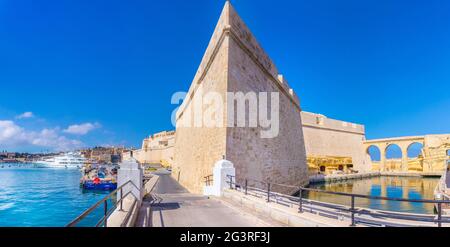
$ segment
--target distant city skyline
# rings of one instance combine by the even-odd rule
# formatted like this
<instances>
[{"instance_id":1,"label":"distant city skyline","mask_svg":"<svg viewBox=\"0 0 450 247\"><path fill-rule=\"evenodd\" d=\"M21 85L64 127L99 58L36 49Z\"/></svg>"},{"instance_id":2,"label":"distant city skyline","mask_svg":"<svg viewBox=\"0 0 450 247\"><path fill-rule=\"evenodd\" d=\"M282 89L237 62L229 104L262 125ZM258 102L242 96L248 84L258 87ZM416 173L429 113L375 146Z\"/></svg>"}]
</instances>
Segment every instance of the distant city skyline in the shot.
<instances>
[{"instance_id":1,"label":"distant city skyline","mask_svg":"<svg viewBox=\"0 0 450 247\"><path fill-rule=\"evenodd\" d=\"M0 101L0 150L28 152L52 151L97 146L140 146L143 138L153 133L174 128L171 123L171 113L177 106L170 103L172 93L188 90L215 26L224 1L138 1L131 3L98 0L86 2L8 0L0 2L0 83L2 90ZM255 1L233 1L234 5L278 68L298 95L304 111L320 113L332 118L365 124L368 139L387 137L450 133L450 3L446 1L413 2L409 1L293 1L281 0L275 5L267 0L261 0L255 8Z\"/></svg>"}]
</instances>

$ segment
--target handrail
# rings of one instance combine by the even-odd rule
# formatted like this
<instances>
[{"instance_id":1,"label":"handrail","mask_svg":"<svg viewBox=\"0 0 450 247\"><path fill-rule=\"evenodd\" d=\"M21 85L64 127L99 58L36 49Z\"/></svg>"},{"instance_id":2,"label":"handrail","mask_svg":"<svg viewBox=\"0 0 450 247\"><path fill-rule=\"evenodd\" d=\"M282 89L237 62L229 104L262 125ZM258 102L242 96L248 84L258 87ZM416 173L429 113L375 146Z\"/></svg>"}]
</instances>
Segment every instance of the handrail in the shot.
<instances>
[{"instance_id":1,"label":"handrail","mask_svg":"<svg viewBox=\"0 0 450 247\"><path fill-rule=\"evenodd\" d=\"M271 202L271 195L288 198L289 200L298 199L299 213L303 213L303 202L308 200L303 199L303 192L307 191L344 196L351 197L351 207L344 210L351 213L351 226L356 226L355 215L358 211L355 205L355 198L361 198L377 200L410 202L415 203L432 203L437 205L437 210L438 212L437 219L432 219L428 221L438 223L438 227L442 227L442 223L450 223L449 219L443 219L442 214L442 204L450 204L450 200L440 200L418 199L392 198L388 197L374 196L350 193L338 192L307 188L300 186L296 186L266 182L253 179L245 179L245 185L238 184L236 181L236 176L227 175L228 181L226 182L230 185L230 189L238 189L236 188L244 189L247 196L250 189L267 195L267 202ZM274 185L298 190L299 195L295 197L278 193L272 191ZM249 181L256 182L266 186L266 189L248 186ZM360 212L358 213L370 215L370 212ZM347 207L344 204L339 206ZM422 219L419 221L426 221Z\"/></svg>"},{"instance_id":2,"label":"handrail","mask_svg":"<svg viewBox=\"0 0 450 247\"><path fill-rule=\"evenodd\" d=\"M214 182L213 177L215 176L211 175L206 176L204 178L206 187L207 186L213 185L211 184Z\"/></svg>"},{"instance_id":3,"label":"handrail","mask_svg":"<svg viewBox=\"0 0 450 247\"><path fill-rule=\"evenodd\" d=\"M102 204L104 205L104 212L103 216L100 220L96 225L96 227L100 226L103 222L106 228L107 226L107 219L115 209L120 202L120 209L122 212L123 208L123 201L130 193L134 196L131 191L129 192L124 196L122 192L124 187L128 185L129 184L131 184L136 187L132 181L130 180L109 194L101 200L92 206L68 224L67 223L66 227L76 227L76 225L90 214ZM115 203L114 207L108 210L108 205L107 203L110 198L119 192L120 191L121 198Z\"/></svg>"}]
</instances>

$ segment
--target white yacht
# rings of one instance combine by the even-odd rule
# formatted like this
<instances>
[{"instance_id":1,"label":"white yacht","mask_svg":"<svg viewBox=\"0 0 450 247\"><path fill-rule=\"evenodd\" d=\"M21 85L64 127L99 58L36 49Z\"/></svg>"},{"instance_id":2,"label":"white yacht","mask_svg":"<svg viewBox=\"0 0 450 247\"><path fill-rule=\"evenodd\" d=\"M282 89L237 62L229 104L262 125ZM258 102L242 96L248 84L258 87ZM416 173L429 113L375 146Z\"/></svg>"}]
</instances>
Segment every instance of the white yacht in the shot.
<instances>
[{"instance_id":1,"label":"white yacht","mask_svg":"<svg viewBox=\"0 0 450 247\"><path fill-rule=\"evenodd\" d=\"M66 153L56 156L48 157L41 160L35 162L35 163L38 167L49 168L55 168L76 169L80 169L87 161L88 160L81 155L82 154L76 153Z\"/></svg>"}]
</instances>

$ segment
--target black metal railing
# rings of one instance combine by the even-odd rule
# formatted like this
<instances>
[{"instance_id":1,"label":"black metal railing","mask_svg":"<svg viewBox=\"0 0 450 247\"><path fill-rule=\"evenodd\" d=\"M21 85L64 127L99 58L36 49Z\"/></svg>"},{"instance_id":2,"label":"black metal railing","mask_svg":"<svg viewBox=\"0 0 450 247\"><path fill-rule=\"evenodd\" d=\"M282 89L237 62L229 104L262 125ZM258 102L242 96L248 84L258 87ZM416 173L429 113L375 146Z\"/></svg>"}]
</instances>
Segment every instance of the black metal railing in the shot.
<instances>
[{"instance_id":1,"label":"black metal railing","mask_svg":"<svg viewBox=\"0 0 450 247\"><path fill-rule=\"evenodd\" d=\"M123 196L123 190L125 186L130 185L136 187L132 181L130 180L112 192L104 198L92 206L72 221L65 227L76 227L79 223L93 212L98 208L103 205L103 215L101 219L97 223L94 227L99 227L103 225L103 227L108 227L108 220L109 216L110 216L118 206L120 211L123 211L123 200L130 194L134 196L131 190ZM108 207L108 200L112 199L119 191L120 193L120 198L110 207ZM136 199L131 208L134 208L135 204L137 200ZM126 218L130 217L128 215Z\"/></svg>"},{"instance_id":2,"label":"black metal railing","mask_svg":"<svg viewBox=\"0 0 450 247\"><path fill-rule=\"evenodd\" d=\"M443 217L442 205L450 205L450 200L437 200L415 199L395 198L365 195L330 191L280 184L267 182L251 179L242 180L244 183L237 183L235 176L227 175L228 180L227 182L230 186L229 189L241 191L247 195L251 195L259 197L265 197L267 202L275 202L289 206L297 205L299 214L305 212L305 204L310 204L310 212L314 211L312 206L318 206L341 211L350 212L351 226L355 226L359 223L370 223L371 220L357 219L355 215L366 215L374 217L380 217L413 221L434 223L441 228L443 223L450 223L450 217ZM437 215L429 215L380 211L357 208L355 204L358 198L373 200L392 201L415 203L424 203L436 205L437 211ZM342 196L350 198L350 206L315 201L303 198L304 192L312 192ZM275 192L273 192L275 186L286 188L296 192L299 196L291 196ZM249 182L255 184L255 186L249 186ZM321 211L316 208L315 210Z\"/></svg>"},{"instance_id":3,"label":"black metal railing","mask_svg":"<svg viewBox=\"0 0 450 247\"><path fill-rule=\"evenodd\" d=\"M213 179L213 175L209 175L209 176L204 177L205 184L206 186L210 186L213 185L214 180Z\"/></svg>"}]
</instances>

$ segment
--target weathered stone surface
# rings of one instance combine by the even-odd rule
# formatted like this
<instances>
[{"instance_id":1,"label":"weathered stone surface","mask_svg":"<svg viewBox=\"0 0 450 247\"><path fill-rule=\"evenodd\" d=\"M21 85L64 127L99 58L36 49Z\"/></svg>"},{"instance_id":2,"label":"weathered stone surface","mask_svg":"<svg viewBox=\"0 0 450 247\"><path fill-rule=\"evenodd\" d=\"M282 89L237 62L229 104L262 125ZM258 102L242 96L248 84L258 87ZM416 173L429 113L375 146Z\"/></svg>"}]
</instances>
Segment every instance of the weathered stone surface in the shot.
<instances>
[{"instance_id":1,"label":"weathered stone surface","mask_svg":"<svg viewBox=\"0 0 450 247\"><path fill-rule=\"evenodd\" d=\"M164 132L157 133L143 140L142 148L138 150L133 150L133 157L142 164L161 163L164 165L172 165L174 157L175 141L175 131L162 131ZM131 151L127 151L123 153L123 159L127 159L131 158Z\"/></svg>"},{"instance_id":2,"label":"weathered stone surface","mask_svg":"<svg viewBox=\"0 0 450 247\"><path fill-rule=\"evenodd\" d=\"M280 82L276 67L257 42L251 33L229 3L227 2L188 94L177 114L177 129L173 175L183 185L191 191L200 193L203 189L204 183L204 177L212 174L213 165L225 155L227 159L234 163L238 182L246 178L267 181L273 183L280 183L298 186L307 183L307 175L306 158L299 101L295 93L291 90L284 79ZM183 127L181 123L188 121L193 112L195 98L206 92L217 92L226 100L226 92L280 92L280 131L277 137L270 139L262 139L260 135L261 127L250 128L246 127L223 127L207 128ZM228 110L225 105L224 112L223 126L226 126ZM292 192L292 188L278 188L279 191Z\"/></svg>"},{"instance_id":3,"label":"weathered stone surface","mask_svg":"<svg viewBox=\"0 0 450 247\"><path fill-rule=\"evenodd\" d=\"M306 150L307 156L328 156L351 157L354 169L361 172L365 172L370 170L366 164L365 160L366 156L364 150L363 143L365 140L365 127L362 125L331 119L323 115L302 111L303 130L305 139Z\"/></svg>"}]
</instances>

